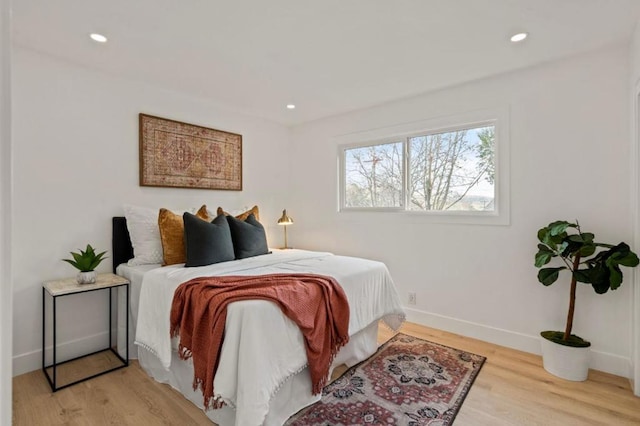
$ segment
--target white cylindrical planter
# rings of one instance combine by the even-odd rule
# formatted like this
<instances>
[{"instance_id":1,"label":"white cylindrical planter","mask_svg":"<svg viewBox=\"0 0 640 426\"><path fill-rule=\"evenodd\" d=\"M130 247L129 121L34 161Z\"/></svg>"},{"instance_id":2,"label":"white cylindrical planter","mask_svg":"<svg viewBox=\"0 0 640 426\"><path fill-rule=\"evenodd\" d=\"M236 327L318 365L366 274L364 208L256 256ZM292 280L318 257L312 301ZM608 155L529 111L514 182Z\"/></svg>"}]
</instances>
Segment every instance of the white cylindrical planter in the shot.
<instances>
[{"instance_id":1,"label":"white cylindrical planter","mask_svg":"<svg viewBox=\"0 0 640 426\"><path fill-rule=\"evenodd\" d=\"M545 370L554 375L561 378L572 381L585 381L588 376L590 347L572 347L558 344L541 337L541 342L543 358L543 365Z\"/></svg>"}]
</instances>

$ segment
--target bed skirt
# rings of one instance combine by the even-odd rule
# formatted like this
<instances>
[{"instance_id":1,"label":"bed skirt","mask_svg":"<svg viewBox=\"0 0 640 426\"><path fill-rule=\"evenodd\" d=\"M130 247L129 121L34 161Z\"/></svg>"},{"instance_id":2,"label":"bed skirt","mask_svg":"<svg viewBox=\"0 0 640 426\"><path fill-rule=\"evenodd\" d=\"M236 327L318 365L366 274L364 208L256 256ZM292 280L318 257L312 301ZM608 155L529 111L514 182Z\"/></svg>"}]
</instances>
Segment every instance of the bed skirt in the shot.
<instances>
[{"instance_id":1,"label":"bed skirt","mask_svg":"<svg viewBox=\"0 0 640 426\"><path fill-rule=\"evenodd\" d=\"M291 416L301 409L318 401L321 395L311 395L311 381L307 367L287 379L273 396L269 405L269 410L263 424L267 425L280 426ZM138 357L140 365L152 378L161 383L166 383L170 385L198 407L203 410L203 396L200 390L194 391L192 386L194 373L192 360L181 360L175 350L172 354L171 368L167 371L156 356L142 347L137 347ZM333 363L331 370L340 365L344 364L350 367L371 356L378 348L377 342L378 322L376 321L363 330L350 337L349 343L340 350ZM204 412L209 419L221 426L228 426L235 425L235 408L227 406L220 409L210 410Z\"/></svg>"}]
</instances>

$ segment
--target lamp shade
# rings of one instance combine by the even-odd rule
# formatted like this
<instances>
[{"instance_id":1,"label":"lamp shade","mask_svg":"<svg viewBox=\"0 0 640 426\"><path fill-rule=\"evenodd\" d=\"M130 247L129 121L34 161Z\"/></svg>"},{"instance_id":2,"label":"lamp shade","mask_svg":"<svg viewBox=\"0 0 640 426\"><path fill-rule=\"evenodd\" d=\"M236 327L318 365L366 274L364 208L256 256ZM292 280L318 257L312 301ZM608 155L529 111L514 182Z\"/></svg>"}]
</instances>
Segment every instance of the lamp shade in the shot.
<instances>
[{"instance_id":1,"label":"lamp shade","mask_svg":"<svg viewBox=\"0 0 640 426\"><path fill-rule=\"evenodd\" d=\"M290 225L294 223L292 218L287 215L286 209L284 209L281 218L278 219L277 224L280 225Z\"/></svg>"}]
</instances>

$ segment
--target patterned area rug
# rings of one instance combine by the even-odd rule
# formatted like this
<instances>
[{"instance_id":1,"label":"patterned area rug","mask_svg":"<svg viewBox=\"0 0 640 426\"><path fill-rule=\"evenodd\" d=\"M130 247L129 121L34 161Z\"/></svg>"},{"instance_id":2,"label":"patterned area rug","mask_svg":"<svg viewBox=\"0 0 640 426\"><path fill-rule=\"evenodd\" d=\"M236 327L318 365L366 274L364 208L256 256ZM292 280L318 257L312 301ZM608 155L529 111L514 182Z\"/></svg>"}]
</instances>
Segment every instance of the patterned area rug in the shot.
<instances>
[{"instance_id":1,"label":"patterned area rug","mask_svg":"<svg viewBox=\"0 0 640 426\"><path fill-rule=\"evenodd\" d=\"M402 334L398 334L381 346L373 356L348 370L339 378L324 388L321 401L302 410L289 419L286 424L290 426L331 425L417 425L443 426L452 424L471 386L485 361L484 357Z\"/></svg>"}]
</instances>

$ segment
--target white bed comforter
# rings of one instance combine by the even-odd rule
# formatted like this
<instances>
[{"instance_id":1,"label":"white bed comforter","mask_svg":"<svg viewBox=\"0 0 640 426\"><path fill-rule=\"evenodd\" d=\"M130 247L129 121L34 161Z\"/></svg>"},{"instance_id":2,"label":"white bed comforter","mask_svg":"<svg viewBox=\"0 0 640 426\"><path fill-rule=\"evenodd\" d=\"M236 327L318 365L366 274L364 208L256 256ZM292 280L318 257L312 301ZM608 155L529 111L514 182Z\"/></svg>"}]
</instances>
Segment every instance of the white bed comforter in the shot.
<instances>
[{"instance_id":1,"label":"white bed comforter","mask_svg":"<svg viewBox=\"0 0 640 426\"><path fill-rule=\"evenodd\" d=\"M181 265L155 269L145 273L141 290L136 338L135 342L155 354L166 369L171 365L172 342L170 336L170 312L174 291L183 282L200 276L253 275L276 273L315 273L334 277L343 287L350 305L349 335L353 335L377 320L383 319L390 328L397 330L404 320L404 312L395 287L385 264L375 261L300 250L275 250L272 254L202 267L185 268ZM269 409L269 400L287 378L303 369L307 364L302 334L296 324L283 315L279 307L273 303L261 299L231 303L228 307L225 334L219 365L214 381L215 395L236 409L236 425L260 425Z\"/></svg>"}]
</instances>

